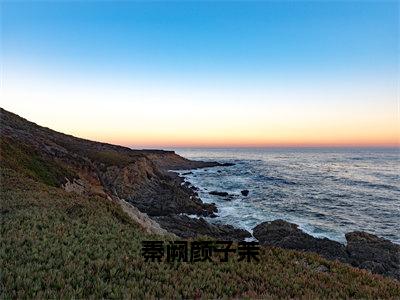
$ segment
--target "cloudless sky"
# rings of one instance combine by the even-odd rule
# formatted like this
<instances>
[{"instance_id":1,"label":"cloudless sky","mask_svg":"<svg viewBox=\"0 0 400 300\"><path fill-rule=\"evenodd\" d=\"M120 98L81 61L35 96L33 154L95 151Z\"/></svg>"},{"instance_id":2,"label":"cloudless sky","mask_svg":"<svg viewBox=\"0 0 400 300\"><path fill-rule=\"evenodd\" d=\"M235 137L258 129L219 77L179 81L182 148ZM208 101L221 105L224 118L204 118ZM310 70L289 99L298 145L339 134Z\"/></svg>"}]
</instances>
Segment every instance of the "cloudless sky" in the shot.
<instances>
[{"instance_id":1,"label":"cloudless sky","mask_svg":"<svg viewBox=\"0 0 400 300\"><path fill-rule=\"evenodd\" d=\"M190 1L134 2L80 1L1 1L1 106L37 123L64 132L87 138L137 147L311 145L398 145L400 141L399 90L399 1L286 1L200 2Z\"/></svg>"}]
</instances>

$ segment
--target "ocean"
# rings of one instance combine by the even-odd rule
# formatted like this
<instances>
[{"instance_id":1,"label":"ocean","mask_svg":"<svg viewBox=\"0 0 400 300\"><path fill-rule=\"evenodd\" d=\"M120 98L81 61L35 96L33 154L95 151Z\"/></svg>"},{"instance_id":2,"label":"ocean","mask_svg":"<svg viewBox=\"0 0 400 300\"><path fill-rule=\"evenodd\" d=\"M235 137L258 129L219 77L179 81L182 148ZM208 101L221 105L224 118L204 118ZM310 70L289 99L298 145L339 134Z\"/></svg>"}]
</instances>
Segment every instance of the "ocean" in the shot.
<instances>
[{"instance_id":1,"label":"ocean","mask_svg":"<svg viewBox=\"0 0 400 300\"><path fill-rule=\"evenodd\" d=\"M281 219L298 224L302 230L316 237L325 237L344 243L345 233L357 230L368 232L400 244L400 148L284 148L194 149L174 149L179 155L191 159L234 163L234 166L190 170L192 174L185 175L185 180L199 188L199 196L204 202L215 203L219 210L217 218L205 218L210 222L233 225L251 231L260 222ZM222 197L208 194L214 190L234 194L233 199L229 201ZM250 191L247 197L240 194L245 189Z\"/></svg>"}]
</instances>

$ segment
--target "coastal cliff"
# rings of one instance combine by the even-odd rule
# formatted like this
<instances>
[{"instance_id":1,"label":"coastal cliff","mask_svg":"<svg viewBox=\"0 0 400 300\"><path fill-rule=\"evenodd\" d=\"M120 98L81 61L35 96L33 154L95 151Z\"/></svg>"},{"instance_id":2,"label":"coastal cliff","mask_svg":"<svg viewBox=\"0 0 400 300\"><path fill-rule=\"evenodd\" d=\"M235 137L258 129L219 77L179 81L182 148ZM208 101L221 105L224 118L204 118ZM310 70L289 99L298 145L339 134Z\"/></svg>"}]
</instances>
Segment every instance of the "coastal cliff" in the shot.
<instances>
[{"instance_id":1,"label":"coastal cliff","mask_svg":"<svg viewBox=\"0 0 400 300\"><path fill-rule=\"evenodd\" d=\"M203 203L194 191L183 183L183 179L168 170L219 166L224 165L217 162L192 161L184 158L172 151L154 150L135 150L125 147L87 140L68 135L40 126L1 108L1 166L16 170L29 177L55 187L60 187L68 191L88 196L97 195L121 203L127 203L138 209L142 213L152 217L164 215L163 222L165 228L174 228L180 225L175 221L182 217L177 214L192 214L200 216L211 216L218 210L214 204ZM212 226L206 222L202 222L199 226L212 236L214 231L219 236L218 227L234 239L237 230L226 225L220 225ZM154 219L144 224L156 224ZM251 236L247 232L244 236Z\"/></svg>"},{"instance_id":2,"label":"coastal cliff","mask_svg":"<svg viewBox=\"0 0 400 300\"><path fill-rule=\"evenodd\" d=\"M252 236L248 231L228 225L210 224L201 216L215 217L218 210L215 204L203 203L196 191L179 176L170 170L190 169L230 165L213 162L192 161L177 155L174 151L154 150L135 150L125 147L87 140L60 133L28 121L1 108L1 149L0 162L2 167L9 168L40 182L84 196L99 196L120 205L123 210L148 233L177 236L185 238L192 238L203 236L241 241ZM317 253L328 259L337 260L384 275L400 279L400 246L366 233L349 233L345 236L350 240L350 245L344 245L328 239L317 239L301 231L296 225L280 220L260 224L253 229L254 236L261 244ZM359 238L355 244L351 242L361 234L370 238ZM184 214L197 215L199 219L189 217Z\"/></svg>"},{"instance_id":3,"label":"coastal cliff","mask_svg":"<svg viewBox=\"0 0 400 300\"><path fill-rule=\"evenodd\" d=\"M226 225L209 224L202 218L194 219L180 213L192 213L201 216L212 216L216 210L215 205L202 203L193 189L183 183L183 179L167 170L208 167L222 164L195 162L180 157L173 152L157 150L132 150L128 148L76 138L39 126L5 110L1 110L0 193L0 242L2 246L0 254L0 298L156 298L299 298L396 298L400 293L400 285L398 281L355 268L337 261L327 260L316 254L303 252L304 241L313 243L312 239L297 232L294 226L282 233L288 225L283 223L272 227L263 223L254 233L265 246L260 248L260 262L234 261L235 257L231 252L229 263L204 262L186 263L146 262L141 254L141 242L151 240L165 242L209 236L218 239L240 241L250 236L249 232ZM349 238L353 242L348 245L352 260L380 268L388 266L385 261L377 261L374 253L384 241L360 233ZM280 241L298 239L297 247ZM385 242L385 246L392 254L396 249ZM286 247L296 250L282 249Z\"/></svg>"}]
</instances>

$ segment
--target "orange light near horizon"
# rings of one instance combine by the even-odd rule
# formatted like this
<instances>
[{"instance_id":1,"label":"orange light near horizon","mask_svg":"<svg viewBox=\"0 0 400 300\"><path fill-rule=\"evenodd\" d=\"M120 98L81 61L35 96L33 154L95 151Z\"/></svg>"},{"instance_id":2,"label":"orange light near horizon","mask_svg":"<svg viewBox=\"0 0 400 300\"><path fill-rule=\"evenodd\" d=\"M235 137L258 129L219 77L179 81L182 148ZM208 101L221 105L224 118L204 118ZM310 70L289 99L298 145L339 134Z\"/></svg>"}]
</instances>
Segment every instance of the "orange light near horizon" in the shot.
<instances>
[{"instance_id":1,"label":"orange light near horizon","mask_svg":"<svg viewBox=\"0 0 400 300\"><path fill-rule=\"evenodd\" d=\"M17 71L2 89L2 107L42 126L83 138L134 147L244 147L371 146L392 146L396 147L400 145L400 119L398 107L398 89L387 80L381 82L364 80L350 84L346 81L319 82L307 80L299 81L273 82L257 86L253 84L219 87L213 82L191 84L183 82L140 82L135 85L100 80L85 84L73 78L58 82L50 76L36 79L28 85L22 81Z\"/></svg>"},{"instance_id":2,"label":"orange light near horizon","mask_svg":"<svg viewBox=\"0 0 400 300\"><path fill-rule=\"evenodd\" d=\"M139 140L132 139L119 139L103 137L101 138L96 138L104 142L126 146L132 148L175 148L183 147L206 148L227 148L232 147L236 148L267 147L400 147L400 139L384 137L374 139L368 138L353 138L333 140L328 139L322 140L313 140L309 139L305 140L270 140L266 139L254 140L244 140L224 139L220 140L210 139L205 139L187 140L175 138L175 139L164 138Z\"/></svg>"}]
</instances>

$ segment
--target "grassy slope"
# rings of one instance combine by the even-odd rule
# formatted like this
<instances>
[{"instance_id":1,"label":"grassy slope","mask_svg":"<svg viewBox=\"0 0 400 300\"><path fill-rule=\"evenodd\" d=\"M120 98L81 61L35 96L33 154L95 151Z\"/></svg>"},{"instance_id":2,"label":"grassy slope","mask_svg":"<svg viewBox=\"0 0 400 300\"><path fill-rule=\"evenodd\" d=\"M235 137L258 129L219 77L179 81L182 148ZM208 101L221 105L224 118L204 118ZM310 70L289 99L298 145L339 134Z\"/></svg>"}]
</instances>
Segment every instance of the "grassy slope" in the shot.
<instances>
[{"instance_id":1,"label":"grassy slope","mask_svg":"<svg viewBox=\"0 0 400 300\"><path fill-rule=\"evenodd\" d=\"M52 186L57 187L65 183L65 179L66 177L70 179L77 177L74 173L68 166L64 165L60 162L43 158L39 153L27 145L20 143L13 139L1 135L0 150L0 156L1 166L15 170L24 175Z\"/></svg>"},{"instance_id":2,"label":"grassy slope","mask_svg":"<svg viewBox=\"0 0 400 300\"><path fill-rule=\"evenodd\" d=\"M193 297L198 296L213 298L225 296L272 297L370 297L377 298L400 297L400 282L374 275L334 262L329 262L315 255L273 248L264 248L261 254L262 262L258 264L243 262L239 263L231 259L229 263L175 263L145 263L140 254L141 240L160 239L160 237L147 235L123 213L117 205L102 198L89 198L67 193L62 190L34 180L2 166L1 172L0 245L1 291L0 298L19 297L76 297L80 298L91 296L109 298L127 296L138 298L163 296L168 298L175 297ZM317 272L320 265L328 266L329 272Z\"/></svg>"}]
</instances>

